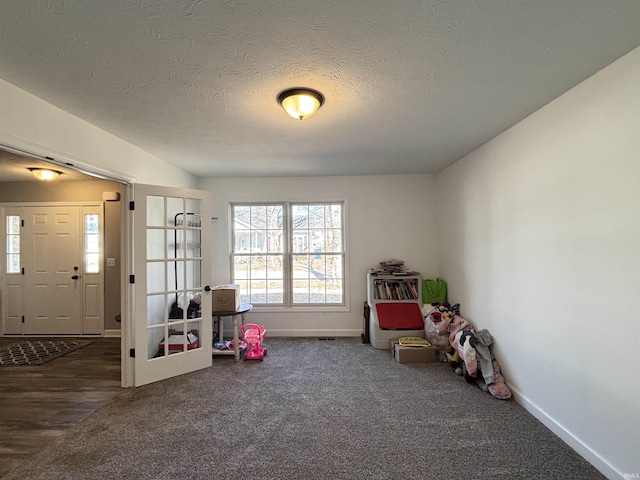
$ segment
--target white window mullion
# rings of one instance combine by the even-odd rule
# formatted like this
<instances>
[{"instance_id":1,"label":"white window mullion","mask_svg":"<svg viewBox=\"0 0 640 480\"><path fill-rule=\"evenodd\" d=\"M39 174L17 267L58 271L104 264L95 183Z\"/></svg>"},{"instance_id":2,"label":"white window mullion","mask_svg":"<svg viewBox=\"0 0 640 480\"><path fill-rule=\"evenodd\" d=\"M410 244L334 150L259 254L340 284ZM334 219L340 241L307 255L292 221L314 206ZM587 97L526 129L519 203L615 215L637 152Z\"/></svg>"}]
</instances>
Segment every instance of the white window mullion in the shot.
<instances>
[{"instance_id":1,"label":"white window mullion","mask_svg":"<svg viewBox=\"0 0 640 480\"><path fill-rule=\"evenodd\" d=\"M289 203L285 201L283 212L283 224L285 231L283 238L284 243L283 248L284 255L283 256L283 277L285 289L284 301L285 307L290 307L292 304L292 297L293 293L292 284L292 275L291 271L292 259L291 260L293 242L292 223L290 211L291 211L291 207Z\"/></svg>"}]
</instances>

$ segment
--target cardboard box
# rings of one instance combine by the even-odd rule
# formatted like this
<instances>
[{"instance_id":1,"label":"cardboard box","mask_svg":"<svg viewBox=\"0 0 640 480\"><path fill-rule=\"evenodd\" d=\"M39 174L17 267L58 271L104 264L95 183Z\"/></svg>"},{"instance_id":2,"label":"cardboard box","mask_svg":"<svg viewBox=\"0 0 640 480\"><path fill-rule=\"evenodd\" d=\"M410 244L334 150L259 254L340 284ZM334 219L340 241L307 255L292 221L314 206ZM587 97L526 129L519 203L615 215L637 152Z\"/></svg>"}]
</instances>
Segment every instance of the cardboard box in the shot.
<instances>
[{"instance_id":1,"label":"cardboard box","mask_svg":"<svg viewBox=\"0 0 640 480\"><path fill-rule=\"evenodd\" d=\"M392 344L392 358L401 363L425 363L438 361L438 352L436 347L418 347L402 346L394 342Z\"/></svg>"},{"instance_id":2,"label":"cardboard box","mask_svg":"<svg viewBox=\"0 0 640 480\"><path fill-rule=\"evenodd\" d=\"M237 310L240 305L240 289L238 284L227 284L225 285L220 285L212 287L212 312L231 312Z\"/></svg>"}]
</instances>

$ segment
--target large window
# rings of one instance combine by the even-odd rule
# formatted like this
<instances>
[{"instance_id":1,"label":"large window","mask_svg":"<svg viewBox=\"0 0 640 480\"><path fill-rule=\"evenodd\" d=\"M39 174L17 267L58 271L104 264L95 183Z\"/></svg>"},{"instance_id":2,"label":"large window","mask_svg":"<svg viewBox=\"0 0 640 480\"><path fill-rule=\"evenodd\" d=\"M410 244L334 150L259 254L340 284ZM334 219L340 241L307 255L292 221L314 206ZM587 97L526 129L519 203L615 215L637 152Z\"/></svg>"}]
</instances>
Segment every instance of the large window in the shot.
<instances>
[{"instance_id":1,"label":"large window","mask_svg":"<svg viewBox=\"0 0 640 480\"><path fill-rule=\"evenodd\" d=\"M345 260L343 203L279 203L275 204L232 204L233 241L232 252L232 282L240 285L241 301L259 305L300 306L323 305L344 305L344 266Z\"/></svg>"}]
</instances>

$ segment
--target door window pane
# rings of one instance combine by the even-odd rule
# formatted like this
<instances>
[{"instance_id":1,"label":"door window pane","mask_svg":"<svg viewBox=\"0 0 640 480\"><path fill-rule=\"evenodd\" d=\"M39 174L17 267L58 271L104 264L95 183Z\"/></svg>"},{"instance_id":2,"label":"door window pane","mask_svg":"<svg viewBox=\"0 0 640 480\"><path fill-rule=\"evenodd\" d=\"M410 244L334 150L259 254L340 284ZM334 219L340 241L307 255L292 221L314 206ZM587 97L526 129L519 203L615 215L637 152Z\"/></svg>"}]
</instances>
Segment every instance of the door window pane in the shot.
<instances>
[{"instance_id":1,"label":"door window pane","mask_svg":"<svg viewBox=\"0 0 640 480\"><path fill-rule=\"evenodd\" d=\"M20 262L20 226L21 224L20 217L16 215L6 215L6 273L20 273L21 269Z\"/></svg>"},{"instance_id":2,"label":"door window pane","mask_svg":"<svg viewBox=\"0 0 640 480\"><path fill-rule=\"evenodd\" d=\"M84 242L85 264L85 273L100 273L100 236L99 225L100 215L93 213L84 215Z\"/></svg>"}]
</instances>

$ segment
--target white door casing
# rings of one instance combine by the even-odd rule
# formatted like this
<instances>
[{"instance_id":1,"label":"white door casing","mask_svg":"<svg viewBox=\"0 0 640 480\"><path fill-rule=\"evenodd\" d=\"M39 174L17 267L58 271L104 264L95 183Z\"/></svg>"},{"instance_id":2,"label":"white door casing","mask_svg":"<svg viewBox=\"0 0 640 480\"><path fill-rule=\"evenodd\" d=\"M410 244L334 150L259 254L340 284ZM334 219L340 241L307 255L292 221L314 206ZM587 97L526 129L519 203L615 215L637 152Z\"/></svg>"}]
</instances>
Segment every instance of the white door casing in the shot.
<instances>
[{"instance_id":1,"label":"white door casing","mask_svg":"<svg viewBox=\"0 0 640 480\"><path fill-rule=\"evenodd\" d=\"M134 192L133 230L134 282L132 286L135 358L134 363L134 385L139 386L212 366L212 337L211 292L206 287L211 284L212 273L210 245L212 236L210 192L144 185L135 185Z\"/></svg>"}]
</instances>

